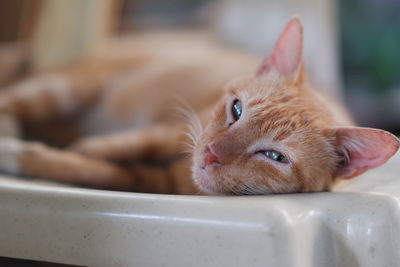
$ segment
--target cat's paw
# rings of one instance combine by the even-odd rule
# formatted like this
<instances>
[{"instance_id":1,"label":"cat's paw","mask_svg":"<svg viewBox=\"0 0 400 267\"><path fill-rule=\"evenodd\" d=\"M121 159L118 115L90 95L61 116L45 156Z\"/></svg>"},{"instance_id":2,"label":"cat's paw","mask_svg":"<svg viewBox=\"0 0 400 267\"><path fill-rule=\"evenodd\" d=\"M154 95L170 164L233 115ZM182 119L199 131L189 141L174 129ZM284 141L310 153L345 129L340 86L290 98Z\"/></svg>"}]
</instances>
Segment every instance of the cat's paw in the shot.
<instances>
[{"instance_id":1,"label":"cat's paw","mask_svg":"<svg viewBox=\"0 0 400 267\"><path fill-rule=\"evenodd\" d=\"M4 113L0 113L0 138L5 137L13 137L17 138L21 136L21 132L20 125L18 119L14 116L10 114Z\"/></svg>"},{"instance_id":2,"label":"cat's paw","mask_svg":"<svg viewBox=\"0 0 400 267\"><path fill-rule=\"evenodd\" d=\"M19 158L23 150L23 144L17 139L9 137L1 137L0 140L0 172L11 174L18 174L20 170L20 167Z\"/></svg>"},{"instance_id":3,"label":"cat's paw","mask_svg":"<svg viewBox=\"0 0 400 267\"><path fill-rule=\"evenodd\" d=\"M102 142L96 138L86 138L72 144L69 148L69 150L71 150L82 155L93 157L99 157L101 158L99 154L99 148L101 148Z\"/></svg>"}]
</instances>

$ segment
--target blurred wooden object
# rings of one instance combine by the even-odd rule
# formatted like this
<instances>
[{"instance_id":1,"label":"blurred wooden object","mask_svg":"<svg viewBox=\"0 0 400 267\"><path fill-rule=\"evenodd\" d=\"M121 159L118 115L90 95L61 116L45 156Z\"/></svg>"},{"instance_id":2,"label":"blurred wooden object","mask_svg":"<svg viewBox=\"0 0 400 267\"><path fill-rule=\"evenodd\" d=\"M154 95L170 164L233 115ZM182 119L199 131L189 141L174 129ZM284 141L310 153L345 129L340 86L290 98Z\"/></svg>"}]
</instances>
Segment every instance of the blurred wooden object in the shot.
<instances>
[{"instance_id":1,"label":"blurred wooden object","mask_svg":"<svg viewBox=\"0 0 400 267\"><path fill-rule=\"evenodd\" d=\"M42 70L68 64L88 54L95 49L109 38L114 29L115 24L118 19L119 11L121 4L121 0L71 0L65 1L43 0L39 12L37 24L33 37L33 45L32 70Z\"/></svg>"},{"instance_id":2,"label":"blurred wooden object","mask_svg":"<svg viewBox=\"0 0 400 267\"><path fill-rule=\"evenodd\" d=\"M37 10L40 4L41 0L15 0L11 1L0 1L0 42L12 42L24 40L28 37L31 31L34 24L34 17Z\"/></svg>"},{"instance_id":3,"label":"blurred wooden object","mask_svg":"<svg viewBox=\"0 0 400 267\"><path fill-rule=\"evenodd\" d=\"M1 43L0 46L0 87L4 86L18 78L20 74L22 74L26 69L27 63L29 56L29 52L26 45L19 43L12 42L12 43L6 42L8 43Z\"/></svg>"},{"instance_id":4,"label":"blurred wooden object","mask_svg":"<svg viewBox=\"0 0 400 267\"><path fill-rule=\"evenodd\" d=\"M18 78L27 68L27 64L30 54L30 48L29 43L35 24L35 20L41 1L42 0L15 0L11 1L0 1L0 86L2 87Z\"/></svg>"}]
</instances>

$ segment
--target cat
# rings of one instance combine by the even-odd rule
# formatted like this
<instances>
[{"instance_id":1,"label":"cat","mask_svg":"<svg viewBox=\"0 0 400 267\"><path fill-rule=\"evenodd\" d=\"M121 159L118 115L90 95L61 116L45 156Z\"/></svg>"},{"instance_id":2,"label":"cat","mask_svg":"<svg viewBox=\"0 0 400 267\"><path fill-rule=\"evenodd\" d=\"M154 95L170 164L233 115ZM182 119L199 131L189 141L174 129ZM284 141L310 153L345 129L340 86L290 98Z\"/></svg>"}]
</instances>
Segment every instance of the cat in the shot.
<instances>
[{"instance_id":1,"label":"cat","mask_svg":"<svg viewBox=\"0 0 400 267\"><path fill-rule=\"evenodd\" d=\"M109 52L94 56L66 68L35 74L0 91L0 112L15 119L15 127L21 126L23 134L36 137L58 146L53 148L41 142L23 141L17 136L0 138L0 171L11 174L34 177L89 187L140 192L187 194L233 194L238 195L329 191L336 180L351 178L383 164L398 151L399 139L384 130L356 127L344 108L338 103L313 89L306 76L302 59L303 31L299 17L291 19L280 35L271 54L259 64L258 59L244 53L217 46L201 34L184 33L144 34L114 45ZM177 96L191 108L182 117L176 116Z\"/></svg>"}]
</instances>

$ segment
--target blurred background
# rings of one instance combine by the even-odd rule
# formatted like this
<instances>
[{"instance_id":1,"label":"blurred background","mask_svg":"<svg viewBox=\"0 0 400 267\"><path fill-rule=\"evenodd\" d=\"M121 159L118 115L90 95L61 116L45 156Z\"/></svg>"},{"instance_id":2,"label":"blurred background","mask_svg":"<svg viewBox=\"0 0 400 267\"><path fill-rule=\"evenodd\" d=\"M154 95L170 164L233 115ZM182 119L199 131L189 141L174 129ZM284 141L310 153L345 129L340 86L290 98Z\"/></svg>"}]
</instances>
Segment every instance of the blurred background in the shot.
<instances>
[{"instance_id":1,"label":"blurred background","mask_svg":"<svg viewBox=\"0 0 400 267\"><path fill-rule=\"evenodd\" d=\"M278 34L293 14L298 14L302 19L305 29L305 59L309 75L317 87L345 100L359 125L386 129L400 135L400 0L394 0L169 0L31 0L14 0L12 1L0 1L0 86L3 87L15 80L34 71L42 71L67 64L89 55L104 43L116 37L142 31L176 28L202 28L210 32L216 41L260 55L260 59L269 53Z\"/></svg>"}]
</instances>

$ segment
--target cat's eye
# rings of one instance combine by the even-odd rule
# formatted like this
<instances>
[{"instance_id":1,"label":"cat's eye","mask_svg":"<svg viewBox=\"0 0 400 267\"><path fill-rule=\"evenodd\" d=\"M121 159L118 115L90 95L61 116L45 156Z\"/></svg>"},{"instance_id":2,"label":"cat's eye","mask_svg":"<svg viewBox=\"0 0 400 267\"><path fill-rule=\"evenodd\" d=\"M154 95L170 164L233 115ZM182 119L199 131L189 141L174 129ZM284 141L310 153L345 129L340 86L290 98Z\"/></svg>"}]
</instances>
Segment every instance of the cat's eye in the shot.
<instances>
[{"instance_id":1,"label":"cat's eye","mask_svg":"<svg viewBox=\"0 0 400 267\"><path fill-rule=\"evenodd\" d=\"M288 161L285 156L281 153L277 151L273 150L269 150L261 152L267 157L275 161L283 163L287 163Z\"/></svg>"},{"instance_id":2,"label":"cat's eye","mask_svg":"<svg viewBox=\"0 0 400 267\"><path fill-rule=\"evenodd\" d=\"M242 111L242 105L240 101L241 100L236 100L233 102L232 109L232 114L234 118L235 122L236 121L241 117Z\"/></svg>"}]
</instances>

